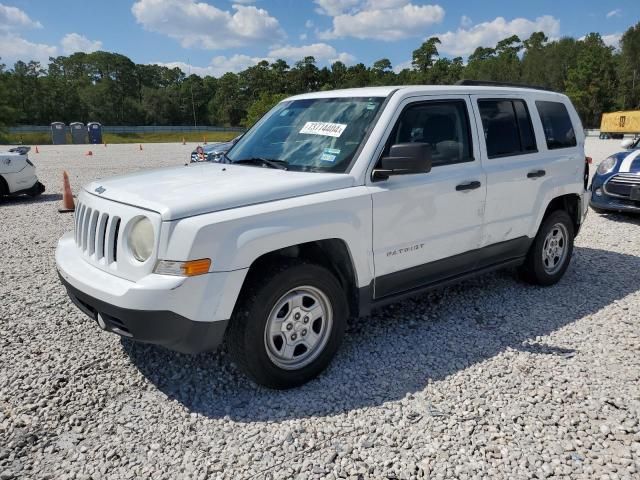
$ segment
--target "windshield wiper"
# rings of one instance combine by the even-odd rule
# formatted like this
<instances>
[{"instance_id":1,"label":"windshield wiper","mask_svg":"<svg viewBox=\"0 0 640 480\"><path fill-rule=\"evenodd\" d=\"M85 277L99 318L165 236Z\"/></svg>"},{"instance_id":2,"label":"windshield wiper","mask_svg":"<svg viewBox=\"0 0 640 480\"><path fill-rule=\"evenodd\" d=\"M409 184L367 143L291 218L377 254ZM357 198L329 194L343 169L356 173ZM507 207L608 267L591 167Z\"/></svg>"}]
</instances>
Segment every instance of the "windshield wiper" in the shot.
<instances>
[{"instance_id":1,"label":"windshield wiper","mask_svg":"<svg viewBox=\"0 0 640 480\"><path fill-rule=\"evenodd\" d=\"M231 163L240 164L257 164L268 167L278 169L287 170L287 162L283 160L269 159L261 157L254 157L250 158L236 160L231 160Z\"/></svg>"}]
</instances>

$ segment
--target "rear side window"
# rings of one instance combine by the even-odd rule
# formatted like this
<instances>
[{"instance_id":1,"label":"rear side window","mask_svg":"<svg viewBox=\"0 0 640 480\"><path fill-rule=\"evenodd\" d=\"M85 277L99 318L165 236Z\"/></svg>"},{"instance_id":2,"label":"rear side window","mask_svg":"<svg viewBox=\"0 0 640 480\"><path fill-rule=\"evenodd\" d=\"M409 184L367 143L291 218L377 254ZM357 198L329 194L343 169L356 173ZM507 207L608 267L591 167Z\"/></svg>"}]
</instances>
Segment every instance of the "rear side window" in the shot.
<instances>
[{"instance_id":1,"label":"rear side window","mask_svg":"<svg viewBox=\"0 0 640 480\"><path fill-rule=\"evenodd\" d=\"M529 153L537 151L537 147L530 116L525 102L520 100L496 99L494 100L478 100L478 106L480 111L487 150L488 158L494 158Z\"/></svg>"},{"instance_id":2,"label":"rear side window","mask_svg":"<svg viewBox=\"0 0 640 480\"><path fill-rule=\"evenodd\" d=\"M555 149L575 147L577 145L575 133L569 114L564 104L559 102L545 101L536 101L536 105L544 130L548 149Z\"/></svg>"},{"instance_id":3,"label":"rear side window","mask_svg":"<svg viewBox=\"0 0 640 480\"><path fill-rule=\"evenodd\" d=\"M397 122L385 148L385 155L389 150L391 145L400 143L417 142L430 144L433 167L465 162L473 161L469 122L466 103L462 100L455 100L439 101L435 100L413 104L405 108Z\"/></svg>"}]
</instances>

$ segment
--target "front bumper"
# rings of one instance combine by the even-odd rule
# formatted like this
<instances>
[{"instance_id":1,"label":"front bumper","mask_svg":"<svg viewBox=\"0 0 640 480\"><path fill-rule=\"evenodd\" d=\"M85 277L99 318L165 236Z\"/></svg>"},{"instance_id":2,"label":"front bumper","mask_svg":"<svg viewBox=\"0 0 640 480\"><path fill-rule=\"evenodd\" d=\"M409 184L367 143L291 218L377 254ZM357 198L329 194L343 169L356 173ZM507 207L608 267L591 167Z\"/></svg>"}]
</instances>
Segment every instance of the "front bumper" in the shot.
<instances>
[{"instance_id":1,"label":"front bumper","mask_svg":"<svg viewBox=\"0 0 640 480\"><path fill-rule=\"evenodd\" d=\"M90 317L99 320L98 313L106 330L140 341L162 345L174 350L191 353L214 349L220 342L246 275L246 270L211 273L189 278L174 276L151 274L136 281L130 281L91 265L77 248L72 233L68 233L59 240L56 252L56 263L61 280L75 304Z\"/></svg>"},{"instance_id":2,"label":"front bumper","mask_svg":"<svg viewBox=\"0 0 640 480\"><path fill-rule=\"evenodd\" d=\"M589 204L594 209L622 212L640 213L640 202L620 197L613 196L606 193L605 190L604 185L608 179L616 174L616 172L603 176L599 175L596 173L593 178L591 184L591 196ZM598 189L602 193L599 195L595 194Z\"/></svg>"},{"instance_id":3,"label":"front bumper","mask_svg":"<svg viewBox=\"0 0 640 480\"><path fill-rule=\"evenodd\" d=\"M97 322L100 328L137 341L160 345L170 349L184 353L196 353L213 350L222 342L228 321L200 322L192 321L171 311L145 310L136 310L118 307L96 299L80 291L60 276L61 281L65 287L70 298L75 305L88 316Z\"/></svg>"},{"instance_id":4,"label":"front bumper","mask_svg":"<svg viewBox=\"0 0 640 480\"><path fill-rule=\"evenodd\" d=\"M590 206L596 209L613 211L635 213L640 213L640 202L609 196L604 193L600 196L592 194L590 202Z\"/></svg>"}]
</instances>

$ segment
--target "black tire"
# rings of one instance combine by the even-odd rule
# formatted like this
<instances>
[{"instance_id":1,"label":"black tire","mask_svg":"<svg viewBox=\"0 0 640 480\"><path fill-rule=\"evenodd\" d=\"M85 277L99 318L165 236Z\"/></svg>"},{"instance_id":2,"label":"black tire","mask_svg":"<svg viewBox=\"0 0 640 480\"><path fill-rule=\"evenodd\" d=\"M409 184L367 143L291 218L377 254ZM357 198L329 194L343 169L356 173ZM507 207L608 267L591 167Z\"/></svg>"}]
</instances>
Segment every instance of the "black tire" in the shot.
<instances>
[{"instance_id":1,"label":"black tire","mask_svg":"<svg viewBox=\"0 0 640 480\"><path fill-rule=\"evenodd\" d=\"M284 259L276 264L265 268L248 278L233 315L227 333L227 346L232 359L241 371L258 384L275 389L285 389L295 387L305 383L317 376L326 368L334 356L341 343L349 312L344 290L334 275L324 267L295 260ZM305 286L309 286L323 293L332 311L332 319L324 336L324 344L313 350L316 356L307 364L294 369L283 368L274 361L267 345L268 341L265 333L270 315L282 299L292 291ZM295 322L292 315L286 314L287 322ZM291 331L301 327L299 319ZM290 333L284 332L283 339ZM327 321L325 316L320 323Z\"/></svg>"},{"instance_id":2,"label":"black tire","mask_svg":"<svg viewBox=\"0 0 640 480\"><path fill-rule=\"evenodd\" d=\"M36 182L32 188L27 192L27 195L33 198L40 196L45 190L43 185L39 182Z\"/></svg>"},{"instance_id":3,"label":"black tire","mask_svg":"<svg viewBox=\"0 0 640 480\"><path fill-rule=\"evenodd\" d=\"M518 269L522 279L529 283L542 286L548 286L553 285L561 279L569 265L573 251L574 241L574 228L573 223L568 213L563 210L556 210L546 217L543 221L528 253L524 264ZM562 230L560 225L564 226L564 231L563 235L566 235L564 246L566 253L550 271L545 266L545 260L543 253L547 237L553 229Z\"/></svg>"},{"instance_id":4,"label":"black tire","mask_svg":"<svg viewBox=\"0 0 640 480\"><path fill-rule=\"evenodd\" d=\"M0 175L0 199L5 196L9 194L8 186L4 178Z\"/></svg>"}]
</instances>

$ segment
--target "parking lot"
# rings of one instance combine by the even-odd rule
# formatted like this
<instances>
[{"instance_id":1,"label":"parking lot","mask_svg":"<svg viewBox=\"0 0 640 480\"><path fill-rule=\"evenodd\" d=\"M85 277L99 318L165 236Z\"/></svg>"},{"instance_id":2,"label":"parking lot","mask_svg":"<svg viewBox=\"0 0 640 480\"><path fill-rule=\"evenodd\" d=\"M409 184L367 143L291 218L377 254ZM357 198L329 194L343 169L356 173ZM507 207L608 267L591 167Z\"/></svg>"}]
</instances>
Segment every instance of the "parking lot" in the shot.
<instances>
[{"instance_id":1,"label":"parking lot","mask_svg":"<svg viewBox=\"0 0 640 480\"><path fill-rule=\"evenodd\" d=\"M0 479L21 478L83 479L160 478L170 479L387 478L529 478L638 479L640 472L640 216L590 214L577 240L572 263L561 283L546 289L521 283L509 269L386 307L350 324L343 346L329 369L320 378L292 391L271 391L254 386L237 372L223 351L190 357L102 332L70 302L56 275L54 252L58 237L72 228L73 216L56 212L61 200L62 171L67 169L74 192L90 180L145 168L184 164L195 144L151 144L143 145L43 146L30 155L47 190L40 198L7 199L0 208ZM602 140L587 138L587 152L596 162L619 149L619 140Z\"/></svg>"}]
</instances>

